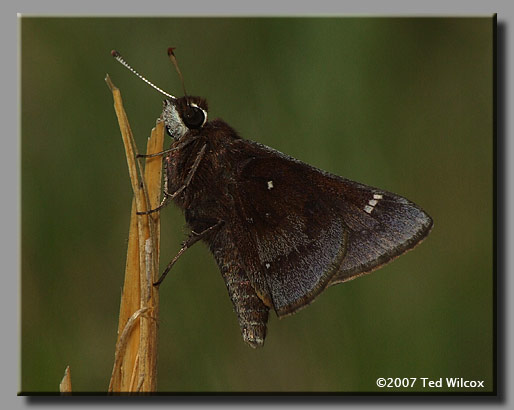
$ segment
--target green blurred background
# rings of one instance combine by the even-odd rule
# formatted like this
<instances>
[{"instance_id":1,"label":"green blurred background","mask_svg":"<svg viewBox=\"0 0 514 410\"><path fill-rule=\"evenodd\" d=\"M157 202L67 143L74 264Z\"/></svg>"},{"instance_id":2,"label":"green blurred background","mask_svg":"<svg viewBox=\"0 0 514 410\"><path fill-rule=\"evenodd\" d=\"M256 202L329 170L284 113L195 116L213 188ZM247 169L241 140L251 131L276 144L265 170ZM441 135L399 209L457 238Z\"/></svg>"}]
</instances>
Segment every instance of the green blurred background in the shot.
<instances>
[{"instance_id":1,"label":"green blurred background","mask_svg":"<svg viewBox=\"0 0 514 410\"><path fill-rule=\"evenodd\" d=\"M211 118L221 117L246 138L256 140L330 172L406 196L424 208L435 220L434 230L420 247L371 275L327 290L308 308L282 321L271 315L265 347L256 351L244 345L224 282L206 246L197 244L180 259L161 289L158 377L159 391L180 392L289 391L384 392L375 385L377 377L457 377L485 381L485 392L493 390L493 18L258 18L21 18L22 255L21 392L56 392L66 366L70 364L74 391L106 392L112 368L130 212L131 189L111 94L103 80L107 72L122 92L132 128L141 150L162 108L162 97L113 60L109 51L116 47L136 69L165 90L181 95L180 82L166 55L167 48L174 45L189 93L208 98ZM172 205L162 212L161 267L175 255L185 234L183 215ZM441 391L421 388L421 384L400 391Z\"/></svg>"}]
</instances>

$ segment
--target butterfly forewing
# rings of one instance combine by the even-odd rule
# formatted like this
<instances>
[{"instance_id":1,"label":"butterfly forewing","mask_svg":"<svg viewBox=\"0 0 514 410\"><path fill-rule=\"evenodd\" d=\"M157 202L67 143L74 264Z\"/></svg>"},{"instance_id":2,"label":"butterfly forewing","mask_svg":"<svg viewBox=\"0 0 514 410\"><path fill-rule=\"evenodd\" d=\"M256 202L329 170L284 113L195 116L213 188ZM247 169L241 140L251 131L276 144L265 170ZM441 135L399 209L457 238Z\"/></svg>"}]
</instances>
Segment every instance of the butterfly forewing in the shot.
<instances>
[{"instance_id":1,"label":"butterfly forewing","mask_svg":"<svg viewBox=\"0 0 514 410\"><path fill-rule=\"evenodd\" d=\"M331 279L330 284L334 284L346 281L373 270L388 262L412 248L427 236L432 226L432 220L423 210L413 203L398 195L340 178L344 196L346 192L344 217L349 233L348 249L340 271Z\"/></svg>"},{"instance_id":2,"label":"butterfly forewing","mask_svg":"<svg viewBox=\"0 0 514 410\"><path fill-rule=\"evenodd\" d=\"M326 286L347 280L375 269L414 246L427 234L431 226L431 219L417 206L402 197L329 174L260 144L245 140L238 140L234 145L233 155L238 167L237 185L233 192L235 203L235 218L240 229L234 232L237 245L245 249L240 253L245 256L243 261L251 281L260 297L274 308L279 316L287 315L309 304Z\"/></svg>"}]
</instances>

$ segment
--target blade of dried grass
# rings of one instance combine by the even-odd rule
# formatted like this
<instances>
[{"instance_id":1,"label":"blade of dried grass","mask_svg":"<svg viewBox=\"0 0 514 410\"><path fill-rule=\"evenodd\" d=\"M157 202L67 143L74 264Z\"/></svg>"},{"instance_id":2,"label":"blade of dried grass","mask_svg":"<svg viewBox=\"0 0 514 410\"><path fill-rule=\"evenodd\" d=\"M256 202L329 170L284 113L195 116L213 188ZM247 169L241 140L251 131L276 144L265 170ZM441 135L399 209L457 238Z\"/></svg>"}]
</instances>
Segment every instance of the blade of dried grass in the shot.
<instances>
[{"instance_id":1,"label":"blade of dried grass","mask_svg":"<svg viewBox=\"0 0 514 410\"><path fill-rule=\"evenodd\" d=\"M67 366L65 370L65 373L61 382L59 386L59 389L61 394L72 393L71 375L69 366Z\"/></svg>"},{"instance_id":2,"label":"blade of dried grass","mask_svg":"<svg viewBox=\"0 0 514 410\"><path fill-rule=\"evenodd\" d=\"M135 155L137 151L119 91L107 75L106 81L113 94L115 108L126 153L129 174L134 194L132 205L124 286L121 303L114 365L108 392L152 392L156 390L158 294L152 284L156 277L159 264L159 213L148 215L137 215L136 211L144 211L155 208L158 204L161 191L162 157L147 158L144 180L139 184L137 166L141 170L140 164L136 164ZM147 155L162 151L164 132L163 124L158 122L148 142Z\"/></svg>"}]
</instances>

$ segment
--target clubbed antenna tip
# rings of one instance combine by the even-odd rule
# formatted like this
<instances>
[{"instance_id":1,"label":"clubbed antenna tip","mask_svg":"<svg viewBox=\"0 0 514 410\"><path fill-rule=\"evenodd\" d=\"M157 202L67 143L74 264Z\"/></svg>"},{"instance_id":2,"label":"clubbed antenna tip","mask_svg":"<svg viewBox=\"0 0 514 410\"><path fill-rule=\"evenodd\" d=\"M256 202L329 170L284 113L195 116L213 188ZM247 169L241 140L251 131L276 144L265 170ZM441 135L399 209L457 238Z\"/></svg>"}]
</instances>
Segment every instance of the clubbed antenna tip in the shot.
<instances>
[{"instance_id":1,"label":"clubbed antenna tip","mask_svg":"<svg viewBox=\"0 0 514 410\"><path fill-rule=\"evenodd\" d=\"M177 61L174 51L177 47L169 47L167 51L169 57L176 70L177 73L180 79L184 93L184 95L187 95L187 92L186 92L184 80Z\"/></svg>"}]
</instances>

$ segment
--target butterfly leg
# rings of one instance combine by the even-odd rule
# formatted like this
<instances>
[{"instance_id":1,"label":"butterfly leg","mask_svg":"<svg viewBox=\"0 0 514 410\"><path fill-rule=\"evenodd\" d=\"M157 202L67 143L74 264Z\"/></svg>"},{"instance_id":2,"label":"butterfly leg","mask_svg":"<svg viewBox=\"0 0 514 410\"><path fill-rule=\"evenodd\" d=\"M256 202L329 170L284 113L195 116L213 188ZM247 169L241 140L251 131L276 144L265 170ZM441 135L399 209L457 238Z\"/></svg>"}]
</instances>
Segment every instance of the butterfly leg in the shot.
<instances>
[{"instance_id":1,"label":"butterfly leg","mask_svg":"<svg viewBox=\"0 0 514 410\"><path fill-rule=\"evenodd\" d=\"M155 153L151 154L138 154L137 153L136 158L152 158L164 155L171 152L175 151L180 148L177 147L175 147Z\"/></svg>"},{"instance_id":2,"label":"butterfly leg","mask_svg":"<svg viewBox=\"0 0 514 410\"><path fill-rule=\"evenodd\" d=\"M193 231L190 235L184 242L181 248L178 253L169 263L164 271L159 278L153 285L158 288L172 267L180 257L187 249L210 233L211 233L221 226L224 222L220 219L218 222L211 226L198 233Z\"/></svg>"},{"instance_id":3,"label":"butterfly leg","mask_svg":"<svg viewBox=\"0 0 514 410\"><path fill-rule=\"evenodd\" d=\"M183 148L191 143L197 139L197 137L193 137L195 138L191 138L184 142L178 144L171 148L162 151L157 153L149 154L138 154L137 153L136 158L151 158L161 156L169 153L175 151L179 150Z\"/></svg>"},{"instance_id":4,"label":"butterfly leg","mask_svg":"<svg viewBox=\"0 0 514 410\"><path fill-rule=\"evenodd\" d=\"M201 160L204 156L207 144L204 144L198 153L192 166L185 180L183 185L172 194L169 193L167 187L167 181L165 181L164 197L160 204L155 208L147 211L141 212L137 212L137 215L147 215L158 211L167 205L175 198L181 193L185 190L190 183L199 165Z\"/></svg>"}]
</instances>

